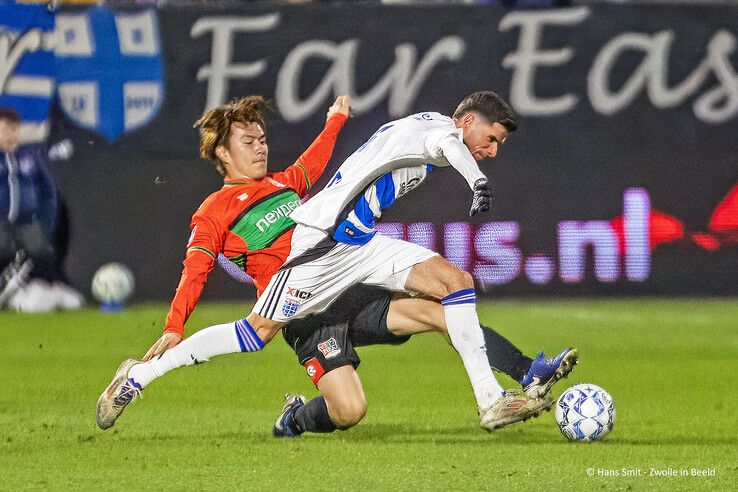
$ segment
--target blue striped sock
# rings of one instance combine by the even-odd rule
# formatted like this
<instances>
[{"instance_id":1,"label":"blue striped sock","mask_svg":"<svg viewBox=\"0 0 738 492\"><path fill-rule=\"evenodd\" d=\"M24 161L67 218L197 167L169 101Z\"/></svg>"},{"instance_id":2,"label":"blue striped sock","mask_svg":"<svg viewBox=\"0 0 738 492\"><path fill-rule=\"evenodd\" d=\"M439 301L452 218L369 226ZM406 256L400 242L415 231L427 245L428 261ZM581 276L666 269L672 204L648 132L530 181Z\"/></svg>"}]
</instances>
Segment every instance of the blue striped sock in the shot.
<instances>
[{"instance_id":1,"label":"blue striped sock","mask_svg":"<svg viewBox=\"0 0 738 492\"><path fill-rule=\"evenodd\" d=\"M476 297L474 287L458 291L448 295L441 300L449 336L454 347L463 361L480 410L486 410L502 395L503 391L494 377L487 356L484 338L476 311Z\"/></svg>"},{"instance_id":2,"label":"blue striped sock","mask_svg":"<svg viewBox=\"0 0 738 492\"><path fill-rule=\"evenodd\" d=\"M235 332L242 352L248 352L261 350L265 346L264 342L260 339L251 325L246 319L243 319L235 322Z\"/></svg>"},{"instance_id":3,"label":"blue striped sock","mask_svg":"<svg viewBox=\"0 0 738 492\"><path fill-rule=\"evenodd\" d=\"M443 306L447 306L463 304L476 304L476 299L475 290L473 287L468 289L464 289L451 294L441 299L441 303Z\"/></svg>"}]
</instances>

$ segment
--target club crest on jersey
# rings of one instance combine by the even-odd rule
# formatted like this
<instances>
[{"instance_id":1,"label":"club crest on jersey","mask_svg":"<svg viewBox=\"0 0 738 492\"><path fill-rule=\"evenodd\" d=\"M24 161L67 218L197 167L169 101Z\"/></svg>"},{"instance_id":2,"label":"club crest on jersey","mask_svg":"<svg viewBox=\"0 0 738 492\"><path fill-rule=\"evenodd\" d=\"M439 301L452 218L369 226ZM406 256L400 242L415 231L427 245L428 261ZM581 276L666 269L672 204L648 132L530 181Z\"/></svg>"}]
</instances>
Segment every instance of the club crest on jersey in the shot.
<instances>
[{"instance_id":1,"label":"club crest on jersey","mask_svg":"<svg viewBox=\"0 0 738 492\"><path fill-rule=\"evenodd\" d=\"M300 306L300 302L292 299L286 299L282 307L282 314L286 317L291 317L295 315Z\"/></svg>"},{"instance_id":2,"label":"club crest on jersey","mask_svg":"<svg viewBox=\"0 0 738 492\"><path fill-rule=\"evenodd\" d=\"M332 337L327 340L318 344L317 347L326 359L332 358L340 354L341 350L335 338Z\"/></svg>"},{"instance_id":3,"label":"club crest on jersey","mask_svg":"<svg viewBox=\"0 0 738 492\"><path fill-rule=\"evenodd\" d=\"M302 302L308 299L313 295L310 292L294 288L287 287L286 299L282 307L282 312L284 316L289 317L294 316Z\"/></svg>"}]
</instances>

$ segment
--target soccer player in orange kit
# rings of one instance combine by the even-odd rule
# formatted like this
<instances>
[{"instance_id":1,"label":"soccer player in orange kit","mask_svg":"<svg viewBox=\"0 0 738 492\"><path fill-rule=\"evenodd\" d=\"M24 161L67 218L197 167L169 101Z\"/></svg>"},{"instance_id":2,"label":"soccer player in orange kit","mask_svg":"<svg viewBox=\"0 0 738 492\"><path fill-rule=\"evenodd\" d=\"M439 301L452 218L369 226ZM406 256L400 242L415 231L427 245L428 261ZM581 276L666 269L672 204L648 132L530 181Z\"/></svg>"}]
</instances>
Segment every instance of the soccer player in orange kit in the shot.
<instances>
[{"instance_id":1,"label":"soccer player in orange kit","mask_svg":"<svg viewBox=\"0 0 738 492\"><path fill-rule=\"evenodd\" d=\"M211 269L220 253L243 268L254 281L258 297L289 254L294 222L288 217L322 174L331 156L336 138L348 116L348 96L340 96L329 109L325 128L295 163L282 172L267 174L268 149L264 116L264 100L259 96L248 96L205 113L195 124L201 129L200 157L213 161L219 173L224 176L224 186L205 200L192 217L190 238L182 276L166 320L165 332L183 335L185 323L195 306Z\"/></svg>"},{"instance_id":2,"label":"soccer player in orange kit","mask_svg":"<svg viewBox=\"0 0 738 492\"><path fill-rule=\"evenodd\" d=\"M148 351L143 360L148 360L179 344L184 336L184 325L197 304L208 275L220 253L243 268L253 278L258 296L289 255L292 234L295 224L289 217L316 180L322 175L331 156L337 136L349 115L349 96L339 96L329 109L324 129L295 163L282 172L267 173L268 148L264 115L265 101L261 96L247 96L206 112L194 125L201 130L200 156L213 162L218 172L224 176L224 187L207 197L192 217L191 232L181 279L166 319L164 334ZM139 361L128 359L120 366L112 383L99 398L97 408L97 423L102 428L109 428L125 406L137 393L134 375ZM242 351L259 350L265 345L250 327L243 325L222 335L230 337ZM120 378L127 379L126 388L114 392L113 388L120 385ZM197 333L187 340L198 343Z\"/></svg>"}]
</instances>

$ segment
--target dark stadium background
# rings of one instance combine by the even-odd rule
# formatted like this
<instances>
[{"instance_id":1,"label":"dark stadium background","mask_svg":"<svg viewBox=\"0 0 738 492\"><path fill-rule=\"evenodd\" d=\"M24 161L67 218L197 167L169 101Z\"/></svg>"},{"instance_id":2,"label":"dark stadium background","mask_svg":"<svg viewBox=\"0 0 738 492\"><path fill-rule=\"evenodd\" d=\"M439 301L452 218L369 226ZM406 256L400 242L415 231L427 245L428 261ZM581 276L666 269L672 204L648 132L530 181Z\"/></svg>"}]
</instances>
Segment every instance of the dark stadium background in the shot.
<instances>
[{"instance_id":1,"label":"dark stadium background","mask_svg":"<svg viewBox=\"0 0 738 492\"><path fill-rule=\"evenodd\" d=\"M735 295L738 291L738 244L734 238L716 236L707 228L712 212L738 182L738 134L735 79L726 86L710 68L698 86L667 107L657 107L644 84L632 101L611 115L594 109L588 93L588 78L605 45L630 32L648 36L672 33L668 51L655 57L665 68L667 86L674 89L705 61L711 42L721 30L736 39L738 20L733 7L706 5L593 5L556 10L510 10L500 6L406 6L314 4L304 5L266 5L257 3L221 6L170 3L157 11L165 87L163 106L151 123L112 142L66 122L65 133L75 141L75 159L55 170L72 214L73 237L67 265L73 281L84 288L98 265L115 259L131 266L138 280L136 299L168 299L177 283L191 214L204 197L219 187L219 177L208 163L197 159L197 134L191 124L205 109L209 81L197 79L199 69L213 62L212 32L193 36L193 26L204 18L277 15L276 26L260 32L238 32L232 39L232 64L265 59L266 67L257 77L229 80L227 99L253 92L263 94L275 102L269 123L270 167L278 171L292 162L320 130L326 109L340 89L333 90L305 120L290 122L276 109L277 78L290 51L312 40L358 43L352 70L356 94L364 96L392 66L397 46L409 42L417 52L414 70L431 47L448 35L464 44L459 59L437 61L403 114L420 111L451 113L461 97L477 89L492 89L511 99L514 70L502 62L519 48L521 25L502 29L502 23L515 15L565 15L579 20L542 26L538 50L571 50L568 59L549 66L538 65L531 89L538 98L557 98L569 93L579 99L572 109L551 116L520 113L520 129L510 137L497 159L482 164L493 185L495 200L491 213L470 220L467 213L471 193L453 170L439 170L388 213L385 222L432 222L440 245L445 223L469 222L475 229L489 221L514 221L520 226L516 246L524 256L537 254L553 259L554 277L545 284L533 284L522 271L510 282L484 286L489 294L528 295L689 294ZM561 221L610 221L622 214L624 191L633 187L647 190L652 209L668 215L684 227L683 238L660 243L653 251L647 280L629 281L623 272L613 282L596 279L592 251L588 252L584 279L570 284L559 279L557 225ZM321 187L339 164L383 123L402 115L390 114L388 92L370 108L356 115L344 129ZM608 81L611 92L619 91L645 59L643 51L626 49L614 60ZM300 98L312 94L332 65L324 58L310 57L297 77ZM724 121L710 122L697 116L693 105L718 87L728 87L718 106L728 107ZM207 298L252 297L253 289L236 287L219 272L212 274L206 293ZM708 249L694 241L689 234L704 232L718 238L720 247ZM119 11L140 12L143 7L115 4ZM723 59L735 66L736 54L728 49Z\"/></svg>"}]
</instances>

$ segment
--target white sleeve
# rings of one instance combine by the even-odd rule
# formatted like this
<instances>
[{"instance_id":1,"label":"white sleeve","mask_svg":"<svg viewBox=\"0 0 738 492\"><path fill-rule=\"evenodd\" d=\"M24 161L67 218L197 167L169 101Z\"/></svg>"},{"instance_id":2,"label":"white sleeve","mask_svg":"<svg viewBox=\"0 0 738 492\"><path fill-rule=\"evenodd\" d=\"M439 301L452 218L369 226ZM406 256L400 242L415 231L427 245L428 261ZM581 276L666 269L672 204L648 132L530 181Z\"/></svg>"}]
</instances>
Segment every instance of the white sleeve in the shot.
<instances>
[{"instance_id":1,"label":"white sleeve","mask_svg":"<svg viewBox=\"0 0 738 492\"><path fill-rule=\"evenodd\" d=\"M465 144L453 136L449 135L438 142L438 147L443 155L452 167L460 173L467 182L472 190L475 182L479 179L487 177L481 171L477 163Z\"/></svg>"}]
</instances>

